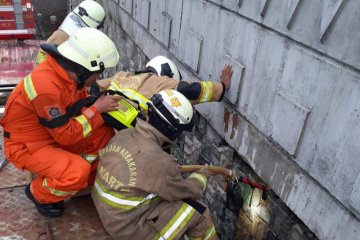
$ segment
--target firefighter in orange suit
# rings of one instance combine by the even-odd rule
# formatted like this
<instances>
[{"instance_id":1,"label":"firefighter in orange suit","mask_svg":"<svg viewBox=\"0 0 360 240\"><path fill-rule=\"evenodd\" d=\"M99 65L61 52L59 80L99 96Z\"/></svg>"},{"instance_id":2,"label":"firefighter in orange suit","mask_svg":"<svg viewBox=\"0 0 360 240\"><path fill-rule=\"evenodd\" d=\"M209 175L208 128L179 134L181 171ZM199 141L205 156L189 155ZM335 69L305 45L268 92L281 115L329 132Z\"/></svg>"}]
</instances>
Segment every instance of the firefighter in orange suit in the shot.
<instances>
[{"instance_id":1,"label":"firefighter in orange suit","mask_svg":"<svg viewBox=\"0 0 360 240\"><path fill-rule=\"evenodd\" d=\"M12 92L6 104L4 116L1 122L4 130L4 151L7 159L20 169L25 169L38 175L25 189L25 193L35 204L41 214L52 217L60 216L63 212L63 200L72 197L77 191L88 186L90 173L96 171L98 150L104 147L107 142L114 134L114 130L104 124L101 113L116 110L118 106L118 96L103 96L90 106L83 107L82 101L88 97L86 87L96 80L104 69L114 67L119 59L119 55L113 42L99 30L85 27L78 30L66 41L60 45L44 44L40 46L49 54L46 60L21 81Z\"/></svg>"},{"instance_id":2,"label":"firefighter in orange suit","mask_svg":"<svg viewBox=\"0 0 360 240\"><path fill-rule=\"evenodd\" d=\"M68 14L58 29L47 39L46 43L59 45L68 39L70 35L80 28L85 27L89 27L99 29L103 28L105 17L105 12L103 8L100 4L93 0L85 0L80 3L75 9ZM36 63L37 65L41 63L46 58L47 54L45 51L40 49L37 56Z\"/></svg>"},{"instance_id":3,"label":"firefighter in orange suit","mask_svg":"<svg viewBox=\"0 0 360 240\"><path fill-rule=\"evenodd\" d=\"M163 56L158 56L153 58L146 64L146 68L141 71L133 73L129 72L119 72L109 79L98 80L97 82L100 87L100 91L106 90L110 85L111 82L117 84L124 94L133 99L137 100L142 108L147 112L146 100L152 97L152 95L165 89L173 89L180 92L189 99L192 104L196 104L213 101L221 101L226 91L230 87L232 72L232 65L226 65L222 70L220 77L220 82L202 81L180 81L182 77L176 65L169 59Z\"/></svg>"},{"instance_id":4,"label":"firefighter in orange suit","mask_svg":"<svg viewBox=\"0 0 360 240\"><path fill-rule=\"evenodd\" d=\"M184 235L191 239L218 239L209 211L206 205L198 201L203 195L203 191L207 184L207 179L210 174L206 166L198 172L193 173L186 178L181 175L178 165L173 156L163 151L162 146L171 143L184 131L191 131L193 124L193 111L192 106L187 98L177 91L168 89L154 95L149 102L149 117L147 122L139 119L135 127L118 132L99 153L100 161L92 194L95 205L105 228L116 239L178 239Z\"/></svg>"}]
</instances>

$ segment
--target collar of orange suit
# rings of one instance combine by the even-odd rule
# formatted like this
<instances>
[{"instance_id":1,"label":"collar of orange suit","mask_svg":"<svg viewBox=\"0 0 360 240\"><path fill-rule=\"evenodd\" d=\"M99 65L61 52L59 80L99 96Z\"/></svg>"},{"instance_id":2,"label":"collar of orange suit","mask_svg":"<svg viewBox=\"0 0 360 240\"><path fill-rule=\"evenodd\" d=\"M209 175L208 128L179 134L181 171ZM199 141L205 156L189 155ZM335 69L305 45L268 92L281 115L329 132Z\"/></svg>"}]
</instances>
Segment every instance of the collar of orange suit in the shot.
<instances>
[{"instance_id":1,"label":"collar of orange suit","mask_svg":"<svg viewBox=\"0 0 360 240\"><path fill-rule=\"evenodd\" d=\"M67 86L69 90L76 89L77 89L77 85L76 81L70 78L67 72L62 66L57 63L56 59L49 55L48 56L46 60L52 69L63 79L67 82L68 82Z\"/></svg>"}]
</instances>

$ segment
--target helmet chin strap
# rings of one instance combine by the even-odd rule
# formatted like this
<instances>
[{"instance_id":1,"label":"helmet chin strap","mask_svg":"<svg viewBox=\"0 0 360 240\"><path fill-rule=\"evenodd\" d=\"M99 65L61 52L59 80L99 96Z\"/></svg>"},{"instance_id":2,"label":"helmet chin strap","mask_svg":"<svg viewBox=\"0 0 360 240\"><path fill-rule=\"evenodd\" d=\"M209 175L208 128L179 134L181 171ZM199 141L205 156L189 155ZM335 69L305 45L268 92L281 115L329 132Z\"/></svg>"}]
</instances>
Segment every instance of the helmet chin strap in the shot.
<instances>
[{"instance_id":1,"label":"helmet chin strap","mask_svg":"<svg viewBox=\"0 0 360 240\"><path fill-rule=\"evenodd\" d=\"M78 89L82 89L84 87L85 81L93 74L97 74L95 73L102 74L105 69L104 63L102 62L100 62L99 65L100 69L97 71L92 72L80 65L79 64L80 68L79 71L76 73L78 78L77 79L77 83Z\"/></svg>"},{"instance_id":2,"label":"helmet chin strap","mask_svg":"<svg viewBox=\"0 0 360 240\"><path fill-rule=\"evenodd\" d=\"M87 70L79 73L76 73L77 77L76 84L77 82L77 87L79 90L83 88L85 84L85 81L93 74L95 73L93 72L91 72L86 69Z\"/></svg>"},{"instance_id":3,"label":"helmet chin strap","mask_svg":"<svg viewBox=\"0 0 360 240\"><path fill-rule=\"evenodd\" d=\"M92 74L97 73L101 73L103 72L105 68L103 63L101 61L100 66L100 70L98 71L92 72L82 66L63 57L58 56L56 59L59 64L65 69L67 70L75 73L77 77L76 81L77 85L77 87L79 90L83 88L85 84L85 82Z\"/></svg>"}]
</instances>

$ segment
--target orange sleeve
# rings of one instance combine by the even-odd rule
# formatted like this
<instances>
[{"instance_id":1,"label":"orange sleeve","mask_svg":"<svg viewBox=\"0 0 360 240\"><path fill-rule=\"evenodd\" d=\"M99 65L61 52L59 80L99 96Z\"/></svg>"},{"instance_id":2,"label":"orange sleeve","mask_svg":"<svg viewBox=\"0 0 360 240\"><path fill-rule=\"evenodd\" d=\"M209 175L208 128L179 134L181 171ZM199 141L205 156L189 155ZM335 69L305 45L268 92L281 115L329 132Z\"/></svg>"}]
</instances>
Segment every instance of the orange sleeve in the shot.
<instances>
[{"instance_id":1,"label":"orange sleeve","mask_svg":"<svg viewBox=\"0 0 360 240\"><path fill-rule=\"evenodd\" d=\"M62 145L70 145L90 136L92 132L102 125L104 122L100 113L94 106L87 108L83 108L80 115L76 115L70 118L59 126L45 127L56 141ZM39 118L41 118L49 122L53 122L54 119L58 120L66 114L66 107L61 104L61 100L56 95L50 94L40 94L31 102Z\"/></svg>"}]
</instances>

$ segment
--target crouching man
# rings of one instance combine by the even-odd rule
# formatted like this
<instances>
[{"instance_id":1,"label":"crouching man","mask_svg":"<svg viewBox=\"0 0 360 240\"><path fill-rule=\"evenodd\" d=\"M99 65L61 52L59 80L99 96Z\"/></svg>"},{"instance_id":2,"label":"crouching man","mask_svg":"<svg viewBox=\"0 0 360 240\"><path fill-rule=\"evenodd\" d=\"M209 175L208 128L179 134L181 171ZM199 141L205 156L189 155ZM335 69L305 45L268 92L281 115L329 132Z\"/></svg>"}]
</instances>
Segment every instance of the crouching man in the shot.
<instances>
[{"instance_id":1,"label":"crouching man","mask_svg":"<svg viewBox=\"0 0 360 240\"><path fill-rule=\"evenodd\" d=\"M190 239L218 239L211 218L209 210L205 205L198 201L202 196L207 183L207 178L211 175L206 166L198 172L192 173L185 180L178 169L178 165L173 156L163 151L162 146L171 143L184 131L191 131L193 124L193 107L184 95L174 90L164 90L152 97L148 103L149 107L149 117L147 122L139 119L135 128L123 130L113 137L104 149L100 151L100 162L92 195L96 207L105 228L116 239L178 239L185 235Z\"/></svg>"}]
</instances>

